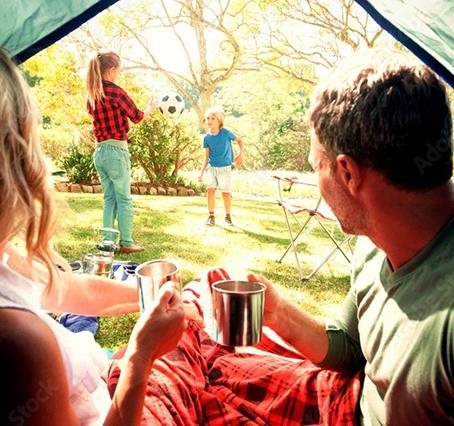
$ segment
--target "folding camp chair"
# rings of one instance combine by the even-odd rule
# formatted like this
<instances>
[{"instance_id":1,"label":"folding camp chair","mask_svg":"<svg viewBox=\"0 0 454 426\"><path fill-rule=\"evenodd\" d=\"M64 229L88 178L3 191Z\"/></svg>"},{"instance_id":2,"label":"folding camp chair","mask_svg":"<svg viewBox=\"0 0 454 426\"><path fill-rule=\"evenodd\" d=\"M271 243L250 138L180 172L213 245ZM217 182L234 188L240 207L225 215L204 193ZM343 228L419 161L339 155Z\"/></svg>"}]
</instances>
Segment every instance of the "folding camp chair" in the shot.
<instances>
[{"instance_id":1,"label":"folding camp chair","mask_svg":"<svg viewBox=\"0 0 454 426\"><path fill-rule=\"evenodd\" d=\"M289 234L290 242L288 246L278 261L280 263L291 249L293 251L298 271L301 279L305 280L309 279L339 251L344 256L349 264L351 260L342 246L348 245L351 254L352 250L350 243L353 236L345 235L343 239L339 241L323 222L327 222L338 223L336 218L320 195L312 207L309 207L311 201L306 199L292 199L283 195L284 191L290 192L294 185L304 185L312 187L318 187L318 185L308 182L304 182L294 178L287 178L276 176L272 177L277 181L278 189L278 203L282 208L284 213ZM297 245L297 241L303 234L314 219L333 243L334 247L327 255L309 274L305 275L302 269L298 254ZM292 230L291 216L299 227L299 229L295 234ZM300 221L297 216L305 213L307 217L304 221Z\"/></svg>"}]
</instances>

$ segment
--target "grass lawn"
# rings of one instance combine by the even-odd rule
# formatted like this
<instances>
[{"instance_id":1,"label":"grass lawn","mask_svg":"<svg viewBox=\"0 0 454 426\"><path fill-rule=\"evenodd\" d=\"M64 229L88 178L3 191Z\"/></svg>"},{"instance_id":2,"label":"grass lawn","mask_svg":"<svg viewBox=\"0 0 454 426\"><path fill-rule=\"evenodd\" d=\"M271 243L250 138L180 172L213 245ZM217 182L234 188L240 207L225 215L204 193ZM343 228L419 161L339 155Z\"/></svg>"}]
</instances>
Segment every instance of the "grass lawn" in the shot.
<instances>
[{"instance_id":1,"label":"grass lawn","mask_svg":"<svg viewBox=\"0 0 454 426\"><path fill-rule=\"evenodd\" d=\"M201 271L213 266L224 266L234 278L243 278L248 271L263 275L275 283L279 291L309 312L325 316L334 316L348 289L349 283L349 264L338 254L309 281L301 282L294 264L293 254L289 253L281 264L276 261L287 246L287 231L282 211L276 203L259 200L233 198L232 218L236 227L224 227L222 199L217 198L217 225L212 228L204 226L206 215L206 197L179 197L135 196L134 234L136 242L145 248L144 252L128 256L118 256L118 259L128 259L140 262L161 258L176 258L180 262L183 282L187 283ZM102 225L102 195L60 194L66 204L60 213L62 227L55 241L57 250L68 260L81 259L85 254L95 251L94 228ZM138 314L132 314L113 318L103 318L96 338L103 347L115 349L125 344ZM308 272L312 263L323 257L330 247L329 242L315 228L313 233L300 247L303 253L301 257Z\"/></svg>"}]
</instances>

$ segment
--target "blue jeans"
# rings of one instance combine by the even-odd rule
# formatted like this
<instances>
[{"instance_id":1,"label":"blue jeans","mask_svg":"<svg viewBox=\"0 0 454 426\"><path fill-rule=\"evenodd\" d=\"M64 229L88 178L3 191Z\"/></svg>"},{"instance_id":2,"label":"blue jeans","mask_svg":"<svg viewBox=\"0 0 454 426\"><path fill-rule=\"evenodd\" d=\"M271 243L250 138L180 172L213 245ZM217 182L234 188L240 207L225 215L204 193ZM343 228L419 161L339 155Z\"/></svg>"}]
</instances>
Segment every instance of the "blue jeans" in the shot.
<instances>
[{"instance_id":1,"label":"blue jeans","mask_svg":"<svg viewBox=\"0 0 454 426\"><path fill-rule=\"evenodd\" d=\"M94 154L94 164L99 176L103 190L104 196L103 227L113 228L115 220L117 218L120 235L120 246L130 246L134 243L132 237L133 211L132 200L130 192L130 188L131 178L130 176L131 166L129 150L110 145L100 143L96 148Z\"/></svg>"}]
</instances>

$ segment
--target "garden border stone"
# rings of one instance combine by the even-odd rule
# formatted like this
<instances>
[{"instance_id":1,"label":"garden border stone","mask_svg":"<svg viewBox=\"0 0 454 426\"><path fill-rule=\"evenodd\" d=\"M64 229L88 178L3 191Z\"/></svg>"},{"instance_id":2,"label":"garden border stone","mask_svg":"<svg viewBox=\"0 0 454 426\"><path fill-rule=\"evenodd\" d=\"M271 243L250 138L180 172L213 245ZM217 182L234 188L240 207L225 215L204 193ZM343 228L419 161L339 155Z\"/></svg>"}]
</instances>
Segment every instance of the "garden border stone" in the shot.
<instances>
[{"instance_id":1,"label":"garden border stone","mask_svg":"<svg viewBox=\"0 0 454 426\"><path fill-rule=\"evenodd\" d=\"M174 187L153 186L149 184L133 182L131 185L131 194L138 195L158 195L181 196L192 196L201 195L202 191L197 191L191 188L187 188L182 186ZM58 182L54 184L55 191L60 192L80 193L89 194L98 194L102 193L102 187L99 183L89 184L82 184L63 182Z\"/></svg>"}]
</instances>

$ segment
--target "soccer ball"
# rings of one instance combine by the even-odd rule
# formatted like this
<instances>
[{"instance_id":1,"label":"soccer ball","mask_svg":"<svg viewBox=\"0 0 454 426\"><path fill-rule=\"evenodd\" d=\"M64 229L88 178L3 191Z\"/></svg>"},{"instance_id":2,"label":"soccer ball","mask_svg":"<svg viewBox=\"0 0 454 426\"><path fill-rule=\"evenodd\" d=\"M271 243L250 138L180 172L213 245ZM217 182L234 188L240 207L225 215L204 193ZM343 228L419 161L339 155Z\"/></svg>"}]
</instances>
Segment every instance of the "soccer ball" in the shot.
<instances>
[{"instance_id":1,"label":"soccer ball","mask_svg":"<svg viewBox=\"0 0 454 426\"><path fill-rule=\"evenodd\" d=\"M184 109L184 102L181 96L178 94L171 93L173 94L167 94L161 97L159 104L159 109L165 116L170 117L176 117L180 116Z\"/></svg>"}]
</instances>

